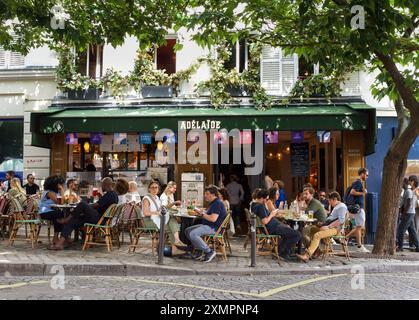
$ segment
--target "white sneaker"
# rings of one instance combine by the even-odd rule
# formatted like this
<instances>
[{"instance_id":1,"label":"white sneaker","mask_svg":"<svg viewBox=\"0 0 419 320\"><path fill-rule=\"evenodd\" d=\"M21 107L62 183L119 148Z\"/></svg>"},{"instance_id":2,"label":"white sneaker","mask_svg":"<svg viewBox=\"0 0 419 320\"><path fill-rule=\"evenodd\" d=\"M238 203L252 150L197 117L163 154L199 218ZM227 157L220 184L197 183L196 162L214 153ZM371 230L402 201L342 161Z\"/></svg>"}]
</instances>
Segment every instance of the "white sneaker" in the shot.
<instances>
[{"instance_id":1,"label":"white sneaker","mask_svg":"<svg viewBox=\"0 0 419 320\"><path fill-rule=\"evenodd\" d=\"M370 251L362 245L362 246L357 248L356 251L359 252L366 253L370 253Z\"/></svg>"}]
</instances>

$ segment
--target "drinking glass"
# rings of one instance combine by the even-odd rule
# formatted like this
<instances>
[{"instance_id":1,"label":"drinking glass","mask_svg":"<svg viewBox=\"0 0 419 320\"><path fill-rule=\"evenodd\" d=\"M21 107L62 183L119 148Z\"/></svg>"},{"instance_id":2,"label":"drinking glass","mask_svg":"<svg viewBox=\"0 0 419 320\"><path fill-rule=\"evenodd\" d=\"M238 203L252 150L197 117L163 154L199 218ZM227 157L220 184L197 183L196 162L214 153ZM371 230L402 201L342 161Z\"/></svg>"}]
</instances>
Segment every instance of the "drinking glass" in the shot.
<instances>
[{"instance_id":1,"label":"drinking glass","mask_svg":"<svg viewBox=\"0 0 419 320\"><path fill-rule=\"evenodd\" d=\"M314 217L314 211L310 210L309 209L308 215L308 217L311 221Z\"/></svg>"}]
</instances>

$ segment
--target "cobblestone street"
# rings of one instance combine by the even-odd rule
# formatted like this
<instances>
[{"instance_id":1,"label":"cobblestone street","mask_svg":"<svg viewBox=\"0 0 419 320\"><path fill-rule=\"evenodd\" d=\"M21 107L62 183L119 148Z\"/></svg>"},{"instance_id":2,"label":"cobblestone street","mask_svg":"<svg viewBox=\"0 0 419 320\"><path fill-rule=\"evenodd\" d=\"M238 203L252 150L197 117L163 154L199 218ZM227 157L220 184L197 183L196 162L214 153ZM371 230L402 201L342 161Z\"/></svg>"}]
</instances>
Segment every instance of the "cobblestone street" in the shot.
<instances>
[{"instance_id":1,"label":"cobblestone street","mask_svg":"<svg viewBox=\"0 0 419 320\"><path fill-rule=\"evenodd\" d=\"M358 275L350 274L341 274L325 276L301 275L266 276L251 277L201 276L119 277L103 277L89 276L81 277L67 276L63 283L59 277L0 277L0 299L11 299L48 300L52 299L67 300L73 299L80 300L102 300L121 299L136 300L197 299L201 300L214 299L277 299L281 300L286 299L294 300L303 299L354 299L358 300L381 299L399 299L406 300L419 299L419 273L387 274L366 274L364 279Z\"/></svg>"}]
</instances>

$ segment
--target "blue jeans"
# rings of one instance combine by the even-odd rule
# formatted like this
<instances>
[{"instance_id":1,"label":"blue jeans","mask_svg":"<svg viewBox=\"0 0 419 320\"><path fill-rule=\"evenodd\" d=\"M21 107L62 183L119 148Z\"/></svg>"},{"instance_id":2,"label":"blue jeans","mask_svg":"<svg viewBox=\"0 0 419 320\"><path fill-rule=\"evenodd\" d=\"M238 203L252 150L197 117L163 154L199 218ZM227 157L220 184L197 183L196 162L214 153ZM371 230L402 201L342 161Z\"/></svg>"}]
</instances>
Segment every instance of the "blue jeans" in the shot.
<instances>
[{"instance_id":1,"label":"blue jeans","mask_svg":"<svg viewBox=\"0 0 419 320\"><path fill-rule=\"evenodd\" d=\"M215 233L215 229L214 229L207 225L199 224L187 228L185 231L186 236L191 242L194 248L200 250L204 251L206 253L210 252L211 250L202 238L202 236L210 234Z\"/></svg>"},{"instance_id":2,"label":"blue jeans","mask_svg":"<svg viewBox=\"0 0 419 320\"><path fill-rule=\"evenodd\" d=\"M293 246L296 245L301 238L301 233L296 230L293 229L288 226L281 224L279 224L275 229L270 231L269 234L279 235L281 236L280 251L280 255L287 255L291 254Z\"/></svg>"},{"instance_id":3,"label":"blue jeans","mask_svg":"<svg viewBox=\"0 0 419 320\"><path fill-rule=\"evenodd\" d=\"M230 207L233 220L235 227L236 227L240 225L240 211L241 207L240 204L230 204Z\"/></svg>"},{"instance_id":4,"label":"blue jeans","mask_svg":"<svg viewBox=\"0 0 419 320\"><path fill-rule=\"evenodd\" d=\"M402 249L403 247L403 241L404 235L406 231L407 230L412 238L412 245L413 243L416 248L419 248L419 244L418 237L415 226L414 225L414 220L415 214L402 214L401 217L397 232L397 244L398 248Z\"/></svg>"}]
</instances>

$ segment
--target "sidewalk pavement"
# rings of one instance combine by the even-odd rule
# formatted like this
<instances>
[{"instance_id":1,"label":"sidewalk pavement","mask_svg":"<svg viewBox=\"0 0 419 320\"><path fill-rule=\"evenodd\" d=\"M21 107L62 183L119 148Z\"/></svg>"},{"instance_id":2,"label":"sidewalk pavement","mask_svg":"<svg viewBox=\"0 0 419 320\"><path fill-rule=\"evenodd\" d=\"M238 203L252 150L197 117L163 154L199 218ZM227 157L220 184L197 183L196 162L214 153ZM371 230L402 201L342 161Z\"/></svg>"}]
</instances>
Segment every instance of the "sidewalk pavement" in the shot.
<instances>
[{"instance_id":1,"label":"sidewalk pavement","mask_svg":"<svg viewBox=\"0 0 419 320\"><path fill-rule=\"evenodd\" d=\"M80 243L75 244L69 249L61 251L51 251L47 249L49 243L45 237L41 237L37 248L33 251L29 242L17 241L9 248L7 240L0 242L0 275L9 276L20 276L24 275L37 276L55 275L57 271L53 266L63 266L66 275L134 276L223 274L224 275L269 275L292 274L309 274L318 275L359 272L359 269L353 269L354 266L362 266L367 273L412 272L419 272L419 253L405 251L390 257L378 257L371 254L359 253L354 252L355 246L349 246L351 258L349 262L344 256L330 256L323 262L321 258L305 263L294 261L278 261L270 256L257 256L257 267L250 267L250 243L245 251L243 247L244 237L235 237L231 238L232 254L228 256L228 262L225 262L219 253L213 261L207 263L186 259L164 257L163 265L157 265L157 255L151 255L151 244L148 239L140 240L141 247L133 254L128 253L127 235L121 248L114 247L113 251L108 253L105 246L92 247L83 252ZM335 246L335 251L341 251L340 246ZM371 250L372 246L365 246Z\"/></svg>"}]
</instances>

